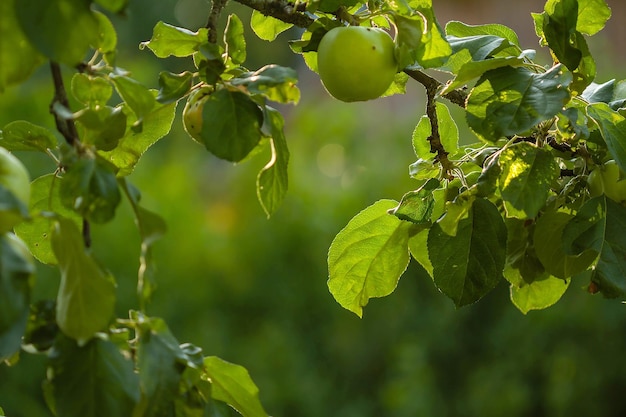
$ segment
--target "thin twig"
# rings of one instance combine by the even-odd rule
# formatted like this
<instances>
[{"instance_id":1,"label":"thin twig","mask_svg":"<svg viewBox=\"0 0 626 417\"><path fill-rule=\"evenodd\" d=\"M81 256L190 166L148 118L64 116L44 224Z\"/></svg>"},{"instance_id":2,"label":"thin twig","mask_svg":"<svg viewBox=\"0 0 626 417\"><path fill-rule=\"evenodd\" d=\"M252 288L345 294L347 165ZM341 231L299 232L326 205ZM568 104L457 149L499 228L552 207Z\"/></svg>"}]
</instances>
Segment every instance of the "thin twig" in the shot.
<instances>
[{"instance_id":1,"label":"thin twig","mask_svg":"<svg viewBox=\"0 0 626 417\"><path fill-rule=\"evenodd\" d=\"M289 23L302 28L308 28L314 21L314 19L305 13L300 5L296 5L290 2L283 0L234 0L237 2L248 7L256 10L260 12L264 15L273 17L284 22Z\"/></svg>"},{"instance_id":2,"label":"thin twig","mask_svg":"<svg viewBox=\"0 0 626 417\"><path fill-rule=\"evenodd\" d=\"M57 129L63 136L68 144L73 146L78 143L79 137L73 119L67 119L61 115L59 113L55 108L55 104L59 104L69 111L69 103L63 81L60 65L56 62L50 60L50 66L54 84L55 94L50 106L50 113L54 116Z\"/></svg>"},{"instance_id":3,"label":"thin twig","mask_svg":"<svg viewBox=\"0 0 626 417\"><path fill-rule=\"evenodd\" d=\"M436 90L443 87L443 83L419 70L415 70L405 69L404 72L412 78L422 84L427 90L431 89ZM459 106L465 108L466 106L467 94L465 91L457 89L443 95L442 96L451 102Z\"/></svg>"},{"instance_id":4,"label":"thin twig","mask_svg":"<svg viewBox=\"0 0 626 417\"><path fill-rule=\"evenodd\" d=\"M218 21L222 10L225 6L228 0L213 0L212 3L211 10L206 26L208 29L208 42L213 44L217 43L217 33L218 35L217 27Z\"/></svg>"}]
</instances>

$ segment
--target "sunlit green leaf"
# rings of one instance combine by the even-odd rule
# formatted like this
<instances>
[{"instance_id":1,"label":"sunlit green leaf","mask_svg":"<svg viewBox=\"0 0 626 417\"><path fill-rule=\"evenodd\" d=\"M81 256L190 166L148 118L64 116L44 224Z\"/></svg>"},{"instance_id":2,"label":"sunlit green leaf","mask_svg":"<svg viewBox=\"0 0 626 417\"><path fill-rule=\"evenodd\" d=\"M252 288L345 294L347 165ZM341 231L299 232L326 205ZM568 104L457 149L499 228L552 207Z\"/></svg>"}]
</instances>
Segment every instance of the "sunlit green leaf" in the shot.
<instances>
[{"instance_id":1,"label":"sunlit green leaf","mask_svg":"<svg viewBox=\"0 0 626 417\"><path fill-rule=\"evenodd\" d=\"M154 27L152 37L150 41L140 43L140 49L147 47L159 58L165 58L169 56L184 57L192 55L197 52L201 44L208 42L208 29L200 28L196 33L184 28L174 26L160 21Z\"/></svg>"},{"instance_id":2,"label":"sunlit green leaf","mask_svg":"<svg viewBox=\"0 0 626 417\"><path fill-rule=\"evenodd\" d=\"M431 68L441 66L452 52L451 48L444 36L443 30L439 27L431 7L426 7L419 10L422 13L411 16L396 14L393 15L395 25L398 32L396 38L399 66L403 67L417 63L425 68Z\"/></svg>"},{"instance_id":3,"label":"sunlit green leaf","mask_svg":"<svg viewBox=\"0 0 626 417\"><path fill-rule=\"evenodd\" d=\"M152 91L135 80L129 77L116 75L111 77L117 91L125 102L136 115L138 119L142 119L145 116L150 113L156 104L156 98Z\"/></svg>"},{"instance_id":4,"label":"sunlit green leaf","mask_svg":"<svg viewBox=\"0 0 626 417\"><path fill-rule=\"evenodd\" d=\"M571 281L569 278L565 280L549 275L546 271L534 277L529 283L525 278L521 276L520 271L516 269L505 268L505 273L509 281L517 281L511 284L510 291L511 301L521 312L525 314L532 310L540 310L551 306L561 299L563 295L568 288Z\"/></svg>"},{"instance_id":5,"label":"sunlit green leaf","mask_svg":"<svg viewBox=\"0 0 626 417\"><path fill-rule=\"evenodd\" d=\"M246 59L246 44L244 36L244 30L242 20L235 14L230 14L228 18L227 25L224 34L224 42L226 45L226 53L235 64L242 64Z\"/></svg>"},{"instance_id":6,"label":"sunlit green leaf","mask_svg":"<svg viewBox=\"0 0 626 417\"><path fill-rule=\"evenodd\" d=\"M110 152L100 152L98 153L118 168L117 176L121 177L129 175L134 169L140 158L150 147L167 134L170 130L174 119L177 101L166 105L157 104L150 113L146 114L143 119L142 130L138 132L128 129L125 136L119 140L118 146ZM127 124L132 125L137 120L129 115Z\"/></svg>"},{"instance_id":7,"label":"sunlit green leaf","mask_svg":"<svg viewBox=\"0 0 626 417\"><path fill-rule=\"evenodd\" d=\"M0 94L7 86L21 82L29 77L33 71L44 59L37 50L30 44L20 26L15 13L15 4L18 0L4 0L0 2Z\"/></svg>"},{"instance_id":8,"label":"sunlit green leaf","mask_svg":"<svg viewBox=\"0 0 626 417\"><path fill-rule=\"evenodd\" d=\"M435 205L435 198L432 192L440 186L440 181L433 178L428 181L421 187L417 190L406 193L402 198L398 206L388 212L394 215L401 220L409 221L416 224L421 224L430 223Z\"/></svg>"},{"instance_id":9,"label":"sunlit green leaf","mask_svg":"<svg viewBox=\"0 0 626 417\"><path fill-rule=\"evenodd\" d=\"M39 261L45 264L52 265L56 265L57 261L52 249L50 239L50 234L54 221L52 218L39 214L45 212L55 213L73 221L78 228L81 224L82 220L76 212L67 208L62 204L59 193L62 178L58 177L54 174L48 174L35 179L31 184L31 195L29 211L32 213L33 217L31 221L21 223L15 227L15 233L26 243L34 257Z\"/></svg>"},{"instance_id":10,"label":"sunlit green leaf","mask_svg":"<svg viewBox=\"0 0 626 417\"><path fill-rule=\"evenodd\" d=\"M82 0L50 0L43 3L37 0L20 0L15 2L16 15L23 30L30 42L43 54L52 60L61 62L74 67L84 59L90 46L98 44L99 23L90 7L90 1Z\"/></svg>"},{"instance_id":11,"label":"sunlit green leaf","mask_svg":"<svg viewBox=\"0 0 626 417\"><path fill-rule=\"evenodd\" d=\"M591 36L603 29L606 23L611 16L611 10L606 4L605 0L578 0L578 15L576 25L576 30L580 32Z\"/></svg>"},{"instance_id":12,"label":"sunlit green leaf","mask_svg":"<svg viewBox=\"0 0 626 417\"><path fill-rule=\"evenodd\" d=\"M281 33L287 30L293 26L292 24L284 22L270 16L265 16L260 12L256 10L253 10L250 23L251 27L256 35L261 39L268 41L273 41Z\"/></svg>"},{"instance_id":13,"label":"sunlit green leaf","mask_svg":"<svg viewBox=\"0 0 626 417\"><path fill-rule=\"evenodd\" d=\"M523 132L542 121L552 117L558 113L569 99L569 94L566 87L572 80L570 72L564 72L562 66L558 65L544 73L538 74L524 68L503 67L486 72L472 91L467 101L467 120L469 125L482 139L493 142L504 136L515 135Z\"/></svg>"},{"instance_id":14,"label":"sunlit green leaf","mask_svg":"<svg viewBox=\"0 0 626 417\"><path fill-rule=\"evenodd\" d=\"M77 73L72 77L71 84L71 89L72 93L77 100L83 104L94 107L106 104L113 94L113 87L106 78L90 76L82 73Z\"/></svg>"},{"instance_id":15,"label":"sunlit green leaf","mask_svg":"<svg viewBox=\"0 0 626 417\"><path fill-rule=\"evenodd\" d=\"M12 234L5 234L0 237L0 361L10 358L15 352L19 351L28 320L31 291L34 283L32 277L35 272L34 261L25 244Z\"/></svg>"},{"instance_id":16,"label":"sunlit green leaf","mask_svg":"<svg viewBox=\"0 0 626 417\"><path fill-rule=\"evenodd\" d=\"M106 329L113 316L115 304L115 284L112 276L101 268L95 260L86 252L82 235L75 223L67 219L59 218L52 229L52 248L57 259L61 275L61 282L57 298L57 322L63 333L83 344L93 337L95 333Z\"/></svg>"},{"instance_id":17,"label":"sunlit green leaf","mask_svg":"<svg viewBox=\"0 0 626 417\"><path fill-rule=\"evenodd\" d=\"M297 73L294 69L271 64L263 67L256 71L243 73L237 77L230 80L231 84L238 86L245 86L250 93L255 94L261 94L273 101L284 103L298 103L300 96L300 92L296 85L298 79Z\"/></svg>"},{"instance_id":18,"label":"sunlit green leaf","mask_svg":"<svg viewBox=\"0 0 626 417\"><path fill-rule=\"evenodd\" d=\"M56 138L52 132L43 127L35 125L27 121L17 120L6 125L0 133L0 145L10 151L36 151L45 152L49 149L55 149L57 141Z\"/></svg>"},{"instance_id":19,"label":"sunlit green leaf","mask_svg":"<svg viewBox=\"0 0 626 417\"><path fill-rule=\"evenodd\" d=\"M288 172L289 152L283 130L284 122L282 115L277 111L271 108L267 107L266 120L270 127L272 137L270 141L271 156L270 160L259 173L257 179L257 195L262 206L268 217L274 213L283 201L288 187Z\"/></svg>"},{"instance_id":20,"label":"sunlit green leaf","mask_svg":"<svg viewBox=\"0 0 626 417\"><path fill-rule=\"evenodd\" d=\"M114 343L99 338L95 338L85 345L80 346L74 341L65 337L59 337L50 355L50 369L48 373L48 377L52 385L52 391L57 415L67 417L84 417L129 416L133 415L133 410L139 399L139 388L138 377L133 368L133 362L122 355Z\"/></svg>"},{"instance_id":21,"label":"sunlit green leaf","mask_svg":"<svg viewBox=\"0 0 626 417\"><path fill-rule=\"evenodd\" d=\"M498 162L501 169L499 180L499 184L501 195L505 203L505 207L508 216L520 218L534 218L545 203L548 197L552 181L556 180L559 175L559 168L550 152L526 142L520 142L504 150L500 155Z\"/></svg>"},{"instance_id":22,"label":"sunlit green leaf","mask_svg":"<svg viewBox=\"0 0 626 417\"><path fill-rule=\"evenodd\" d=\"M393 292L401 275L407 267L409 259L408 246L408 229L412 223L402 221L387 212L399 204L391 200L381 200L357 214L337 235L330 246L328 254L329 277L328 286L336 301L345 308L362 317L363 307L367 305L370 298L386 296Z\"/></svg>"},{"instance_id":23,"label":"sunlit green leaf","mask_svg":"<svg viewBox=\"0 0 626 417\"><path fill-rule=\"evenodd\" d=\"M205 372L211 383L213 398L227 403L245 417L268 417L258 398L258 389L250 377L248 371L240 365L236 365L225 361L214 356L204 358Z\"/></svg>"},{"instance_id":24,"label":"sunlit green leaf","mask_svg":"<svg viewBox=\"0 0 626 417\"><path fill-rule=\"evenodd\" d=\"M106 54L111 53L115 51L117 46L117 34L115 29L112 23L106 15L100 12L94 11L94 15L97 20L99 24L97 48L102 54Z\"/></svg>"},{"instance_id":25,"label":"sunlit green leaf","mask_svg":"<svg viewBox=\"0 0 626 417\"><path fill-rule=\"evenodd\" d=\"M473 303L481 298L495 287L501 279L505 261L507 232L501 216L496 207L486 199L475 199L472 204L467 217L459 219L455 235L448 234L439 222L432 225L427 240L429 258L433 266L433 276L435 284L440 291L453 300L457 307Z\"/></svg>"},{"instance_id":26,"label":"sunlit green leaf","mask_svg":"<svg viewBox=\"0 0 626 417\"><path fill-rule=\"evenodd\" d=\"M209 152L220 158L234 162L242 161L257 145L261 139L262 113L258 106L245 94L224 89L220 89L209 96L203 106L201 138L203 143Z\"/></svg>"},{"instance_id":27,"label":"sunlit green leaf","mask_svg":"<svg viewBox=\"0 0 626 417\"><path fill-rule=\"evenodd\" d=\"M445 150L450 153L454 152L458 149L459 135L458 127L453 119L447 106L443 103L437 102L436 107L437 120L439 129L440 140ZM429 138L432 136L432 131L430 119L424 115L420 119L413 133L412 143L416 156L424 160L432 160L437 154L432 152Z\"/></svg>"},{"instance_id":28,"label":"sunlit green leaf","mask_svg":"<svg viewBox=\"0 0 626 417\"><path fill-rule=\"evenodd\" d=\"M446 24L445 29L446 34L458 37L465 37L485 35L493 35L508 40L513 45L519 46L519 40L515 31L508 27L500 24L469 25L459 21L451 21Z\"/></svg>"}]
</instances>

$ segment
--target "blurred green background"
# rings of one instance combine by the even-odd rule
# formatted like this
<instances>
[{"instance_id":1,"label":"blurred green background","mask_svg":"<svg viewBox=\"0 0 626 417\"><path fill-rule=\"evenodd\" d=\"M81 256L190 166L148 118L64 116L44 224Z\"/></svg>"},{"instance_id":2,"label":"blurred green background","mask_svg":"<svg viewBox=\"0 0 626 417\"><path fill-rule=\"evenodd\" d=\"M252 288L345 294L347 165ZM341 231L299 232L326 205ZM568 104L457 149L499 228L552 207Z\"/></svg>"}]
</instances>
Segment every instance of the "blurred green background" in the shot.
<instances>
[{"instance_id":1,"label":"blurred green background","mask_svg":"<svg viewBox=\"0 0 626 417\"><path fill-rule=\"evenodd\" d=\"M261 390L260 396L268 412L275 417L472 416L558 416L573 415L626 416L626 362L620 358L626 350L626 305L586 294L584 280L574 282L562 301L548 310L521 315L509 301L505 282L479 303L459 310L436 290L423 270L413 262L390 297L370 301L361 320L338 305L327 290L326 252L334 236L357 212L381 198L398 199L415 185L408 177L408 165L414 161L410 139L413 128L423 112L424 102L420 86L410 85L408 95L349 105L329 98L316 78L289 49L285 41L299 36L293 30L272 44L258 40L248 29L248 68L255 69L270 62L299 68L303 100L297 106L281 107L286 119L286 134L291 151L290 189L284 204L272 219L266 219L255 197L255 175L270 156L265 154L237 166L217 160L186 136L178 117L171 133L145 155L130 180L143 192L143 205L165 217L170 231L154 247L159 287L147 313L164 318L178 339L202 347L205 353L245 366ZM208 4L203 0L160 1L132 0L127 18L114 18L120 37L119 63L148 86L155 87L159 70L183 71L190 63L186 60L157 60L147 51L139 51L137 44L150 38L153 25L160 20L194 29L204 24ZM127 204L122 205L114 222L94 228L94 251L118 278L119 317L137 306L135 290L140 242ZM47 417L41 387L46 357L23 354L17 367L0 366L0 404L10 417ZM537 48L529 12L542 10L542 1L508 3L506 11L494 1L465 2L448 0L434 3L442 23L453 18L472 23L501 22L521 31L525 48ZM52 94L47 67L42 67L25 86L10 89L0 96L0 126L19 118L54 127L47 108ZM625 40L618 23L625 7L609 1L615 14L606 32L590 43L598 62L600 82L619 77L622 63L614 48ZM40 267L35 299L54 298L59 281L54 269ZM36 176L54 169L45 156L19 154ZM459 120L464 141L475 140ZM228 9L247 16L249 12L233 5ZM510 8L523 8L522 16Z\"/></svg>"}]
</instances>

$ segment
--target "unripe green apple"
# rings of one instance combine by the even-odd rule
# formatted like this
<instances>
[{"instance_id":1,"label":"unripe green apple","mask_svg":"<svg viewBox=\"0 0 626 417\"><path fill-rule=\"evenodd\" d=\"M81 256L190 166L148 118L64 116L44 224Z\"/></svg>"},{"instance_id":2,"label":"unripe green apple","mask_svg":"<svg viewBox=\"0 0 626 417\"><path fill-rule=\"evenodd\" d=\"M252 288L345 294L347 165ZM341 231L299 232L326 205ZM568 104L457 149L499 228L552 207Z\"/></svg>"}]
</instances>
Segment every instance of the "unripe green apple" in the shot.
<instances>
[{"instance_id":1,"label":"unripe green apple","mask_svg":"<svg viewBox=\"0 0 626 417\"><path fill-rule=\"evenodd\" d=\"M12 194L15 199L5 197L5 199L0 201L0 233L4 233L11 230L17 224L23 220L22 210L16 204L15 198L23 204L25 208L28 208L30 197L30 180L29 173L19 159L9 152L7 149L0 147L0 185Z\"/></svg>"},{"instance_id":2,"label":"unripe green apple","mask_svg":"<svg viewBox=\"0 0 626 417\"><path fill-rule=\"evenodd\" d=\"M619 202L626 200L626 180L620 180L620 170L617 164L614 160L610 160L601 166L593 170L589 175L587 181L588 181L590 196L595 197L604 194L613 200Z\"/></svg>"},{"instance_id":3,"label":"unripe green apple","mask_svg":"<svg viewBox=\"0 0 626 417\"><path fill-rule=\"evenodd\" d=\"M389 87L393 81L397 70L397 65L394 55L394 43L389 34L381 29L361 26L335 27L324 35L319 44L317 56L319 74L325 88L334 97L345 102L364 101L380 97Z\"/></svg>"},{"instance_id":4,"label":"unripe green apple","mask_svg":"<svg viewBox=\"0 0 626 417\"><path fill-rule=\"evenodd\" d=\"M202 143L201 136L203 121L203 110L204 104L209 97L210 93L210 89L202 88L192 94L188 99L184 109L183 110L183 126L186 132L195 140Z\"/></svg>"}]
</instances>

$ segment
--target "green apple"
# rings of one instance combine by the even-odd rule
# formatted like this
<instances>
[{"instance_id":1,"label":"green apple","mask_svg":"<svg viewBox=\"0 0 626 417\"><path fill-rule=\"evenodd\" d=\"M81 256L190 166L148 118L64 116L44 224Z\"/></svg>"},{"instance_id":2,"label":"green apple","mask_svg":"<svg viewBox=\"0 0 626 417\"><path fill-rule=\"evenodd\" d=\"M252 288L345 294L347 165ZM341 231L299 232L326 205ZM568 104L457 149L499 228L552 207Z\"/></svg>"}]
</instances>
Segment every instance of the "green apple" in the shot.
<instances>
[{"instance_id":1,"label":"green apple","mask_svg":"<svg viewBox=\"0 0 626 417\"><path fill-rule=\"evenodd\" d=\"M617 164L614 160L609 160L601 166L591 171L587 179L590 195L593 197L599 196L603 194L615 201L620 202L626 200L626 180L620 180L620 170Z\"/></svg>"},{"instance_id":2,"label":"green apple","mask_svg":"<svg viewBox=\"0 0 626 417\"><path fill-rule=\"evenodd\" d=\"M319 43L317 55L318 71L322 82L327 91L334 97L345 102L364 101L380 97L391 85L397 72L397 65L394 55L394 42L388 33L381 29L361 26L335 27L325 34Z\"/></svg>"},{"instance_id":3,"label":"green apple","mask_svg":"<svg viewBox=\"0 0 626 417\"><path fill-rule=\"evenodd\" d=\"M0 147L0 234L9 231L17 224L23 221L25 212L28 208L30 197L30 180L29 173L19 159L12 154L7 149Z\"/></svg>"},{"instance_id":4,"label":"green apple","mask_svg":"<svg viewBox=\"0 0 626 417\"><path fill-rule=\"evenodd\" d=\"M183 126L186 132L195 140L200 143L202 143L201 134L203 122L203 111L204 105L210 95L211 90L207 88L201 88L190 95L183 110Z\"/></svg>"}]
</instances>

